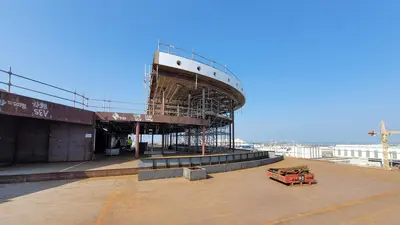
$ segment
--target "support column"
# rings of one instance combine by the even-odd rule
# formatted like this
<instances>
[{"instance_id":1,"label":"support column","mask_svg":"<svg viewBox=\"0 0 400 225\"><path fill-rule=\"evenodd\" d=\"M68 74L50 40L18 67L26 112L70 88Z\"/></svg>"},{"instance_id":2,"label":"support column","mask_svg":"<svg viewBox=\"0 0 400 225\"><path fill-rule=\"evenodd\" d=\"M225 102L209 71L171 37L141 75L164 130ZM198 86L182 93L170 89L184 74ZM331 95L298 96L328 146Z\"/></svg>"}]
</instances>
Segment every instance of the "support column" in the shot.
<instances>
[{"instance_id":1,"label":"support column","mask_svg":"<svg viewBox=\"0 0 400 225\"><path fill-rule=\"evenodd\" d=\"M166 134L165 136L165 140L166 146L165 146L167 150L168 148L170 143L169 142L169 137L168 139L169 135L170 134Z\"/></svg>"},{"instance_id":2,"label":"support column","mask_svg":"<svg viewBox=\"0 0 400 225\"><path fill-rule=\"evenodd\" d=\"M165 142L164 132L164 128L162 128L162 146L161 146L163 150L165 146L164 140Z\"/></svg>"},{"instance_id":3,"label":"support column","mask_svg":"<svg viewBox=\"0 0 400 225\"><path fill-rule=\"evenodd\" d=\"M232 147L233 145L233 150L235 150L235 126L234 122L235 124L234 115L234 107L232 103L232 138L233 142L232 145L233 143Z\"/></svg>"},{"instance_id":4,"label":"support column","mask_svg":"<svg viewBox=\"0 0 400 225\"><path fill-rule=\"evenodd\" d=\"M139 158L139 140L140 128L140 124L138 121L136 124L136 144L135 142L136 146L135 153L135 158Z\"/></svg>"},{"instance_id":5,"label":"support column","mask_svg":"<svg viewBox=\"0 0 400 225\"><path fill-rule=\"evenodd\" d=\"M168 145L168 140L167 136L169 135L165 134L164 135L164 148L167 149Z\"/></svg>"},{"instance_id":6,"label":"support column","mask_svg":"<svg viewBox=\"0 0 400 225\"><path fill-rule=\"evenodd\" d=\"M153 154L154 146L154 133L152 130L152 136L151 142L152 144L151 151Z\"/></svg>"},{"instance_id":7,"label":"support column","mask_svg":"<svg viewBox=\"0 0 400 225\"><path fill-rule=\"evenodd\" d=\"M218 146L218 127L216 127L216 134L215 132L216 136L215 134L216 141L215 139L216 149Z\"/></svg>"},{"instance_id":8,"label":"support column","mask_svg":"<svg viewBox=\"0 0 400 225\"><path fill-rule=\"evenodd\" d=\"M92 149L93 147L92 151L92 155L89 157L93 160L95 156L96 146L96 132L97 134L96 130L96 126L94 123L93 127L93 131L92 144Z\"/></svg>"},{"instance_id":9,"label":"support column","mask_svg":"<svg viewBox=\"0 0 400 225\"><path fill-rule=\"evenodd\" d=\"M188 132L188 151L190 151L191 143L191 131L189 127Z\"/></svg>"},{"instance_id":10,"label":"support column","mask_svg":"<svg viewBox=\"0 0 400 225\"><path fill-rule=\"evenodd\" d=\"M170 137L169 146L172 146L172 142L173 144L172 139L172 133L169 134Z\"/></svg>"},{"instance_id":11,"label":"support column","mask_svg":"<svg viewBox=\"0 0 400 225\"><path fill-rule=\"evenodd\" d=\"M178 133L176 130L175 137L175 146L176 144L175 149L177 153L178 151Z\"/></svg>"},{"instance_id":12,"label":"support column","mask_svg":"<svg viewBox=\"0 0 400 225\"><path fill-rule=\"evenodd\" d=\"M188 117L191 117L191 94L189 91L188 98Z\"/></svg>"},{"instance_id":13,"label":"support column","mask_svg":"<svg viewBox=\"0 0 400 225\"><path fill-rule=\"evenodd\" d=\"M229 128L229 149L232 149L232 126L230 123ZM230 117L232 120L232 114L231 112Z\"/></svg>"},{"instance_id":14,"label":"support column","mask_svg":"<svg viewBox=\"0 0 400 225\"><path fill-rule=\"evenodd\" d=\"M162 115L165 115L165 87L162 91Z\"/></svg>"},{"instance_id":15,"label":"support column","mask_svg":"<svg viewBox=\"0 0 400 225\"><path fill-rule=\"evenodd\" d=\"M202 93L202 119L205 119L205 89L203 86Z\"/></svg>"},{"instance_id":16,"label":"support column","mask_svg":"<svg viewBox=\"0 0 400 225\"><path fill-rule=\"evenodd\" d=\"M199 129L200 128L196 127L195 134L196 138L195 136L195 140L196 144L195 142L196 150L197 152L197 150L199 146L198 147L199 137Z\"/></svg>"},{"instance_id":17,"label":"support column","mask_svg":"<svg viewBox=\"0 0 400 225\"><path fill-rule=\"evenodd\" d=\"M205 134L206 130L205 126L203 126L202 131L202 154L204 157L205 153Z\"/></svg>"}]
</instances>

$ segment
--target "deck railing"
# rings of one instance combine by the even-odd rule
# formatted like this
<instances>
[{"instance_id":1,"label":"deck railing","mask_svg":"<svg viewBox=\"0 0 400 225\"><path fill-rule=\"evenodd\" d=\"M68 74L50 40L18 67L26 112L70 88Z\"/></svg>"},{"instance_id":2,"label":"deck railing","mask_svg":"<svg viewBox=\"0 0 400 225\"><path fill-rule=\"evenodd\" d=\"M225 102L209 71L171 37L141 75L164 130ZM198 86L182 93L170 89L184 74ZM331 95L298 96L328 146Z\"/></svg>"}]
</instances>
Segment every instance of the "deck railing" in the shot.
<instances>
[{"instance_id":1,"label":"deck railing","mask_svg":"<svg viewBox=\"0 0 400 225\"><path fill-rule=\"evenodd\" d=\"M116 101L109 99L103 99L89 98L89 97L79 93L75 90L70 90L63 88L34 79L12 72L11 66L8 71L0 69L0 74L6 75L8 77L5 79L1 79L4 77L0 76L0 84L6 85L8 92L12 92L16 93L15 88L39 94L47 96L61 100L69 102L74 107L85 109L90 109L96 111L109 111L119 110L131 112L141 113L145 113L148 104L142 103L129 102L121 101ZM30 88L26 87L27 85L23 86L18 84L15 78L18 78L29 82L32 84L36 84L40 85L38 89ZM45 88L49 88L58 92L58 94L52 94L50 90ZM8 80L6 82L1 80Z\"/></svg>"},{"instance_id":2,"label":"deck railing","mask_svg":"<svg viewBox=\"0 0 400 225\"><path fill-rule=\"evenodd\" d=\"M169 104L165 104L163 111L160 104L142 103L126 101L119 101L108 99L91 98L79 93L75 90L71 90L63 88L37 80L12 72L11 66L8 71L0 69L0 84L6 85L7 91L17 93L15 89L19 89L47 96L68 102L73 107L96 111L111 112L121 112L141 114L158 115L185 116L195 118L202 118L203 114L203 110L194 108L190 109L184 106ZM17 84L17 78L21 81L21 79L40 86L35 89L26 87L35 85L24 85L24 86ZM51 90L56 90L58 94L53 94ZM1 75L5 75L6 77L1 76ZM215 103L214 108L217 106ZM208 104L206 105L209 109Z\"/></svg>"},{"instance_id":3,"label":"deck railing","mask_svg":"<svg viewBox=\"0 0 400 225\"><path fill-rule=\"evenodd\" d=\"M239 79L225 64L219 63L213 60L203 56L197 53L192 50L191 51L181 48L165 43L158 42L158 51L176 55L182 57L196 61L215 68L223 72L224 72L230 76L236 78L238 81Z\"/></svg>"},{"instance_id":4,"label":"deck railing","mask_svg":"<svg viewBox=\"0 0 400 225\"><path fill-rule=\"evenodd\" d=\"M7 91L16 93L14 88L32 92L69 102L73 107L96 111L111 112L120 112L141 114L158 115L185 116L195 118L203 118L203 110L200 108L189 108L184 106L169 104L166 103L163 110L161 104L143 103L124 101L119 101L108 99L91 98L83 94L79 94L76 90L70 90L63 88L37 80L12 72L11 66L8 71L0 69L0 74L6 75L6 79L0 75L0 83L7 87ZM30 85L24 86L17 84L15 77L35 84L41 85L37 89L25 87ZM207 101L206 105L206 109L210 110L218 107L217 103L210 105ZM48 88L57 91L57 94L49 93L51 92Z\"/></svg>"}]
</instances>

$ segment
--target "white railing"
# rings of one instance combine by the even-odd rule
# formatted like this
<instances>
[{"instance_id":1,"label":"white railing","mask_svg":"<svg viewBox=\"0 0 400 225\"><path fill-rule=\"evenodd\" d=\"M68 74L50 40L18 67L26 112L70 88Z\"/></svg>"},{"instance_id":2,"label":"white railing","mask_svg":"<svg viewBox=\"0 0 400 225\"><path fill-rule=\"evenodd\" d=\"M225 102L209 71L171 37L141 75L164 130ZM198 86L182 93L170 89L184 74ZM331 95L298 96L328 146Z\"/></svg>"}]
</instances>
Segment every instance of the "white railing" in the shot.
<instances>
[{"instance_id":1,"label":"white railing","mask_svg":"<svg viewBox=\"0 0 400 225\"><path fill-rule=\"evenodd\" d=\"M173 54L182 57L196 61L215 68L221 71L226 73L228 75L235 78L240 81L240 79L225 65L203 56L197 53L193 50L191 51L168 44L159 42L158 43L158 49L160 52L164 52L169 54Z\"/></svg>"}]
</instances>

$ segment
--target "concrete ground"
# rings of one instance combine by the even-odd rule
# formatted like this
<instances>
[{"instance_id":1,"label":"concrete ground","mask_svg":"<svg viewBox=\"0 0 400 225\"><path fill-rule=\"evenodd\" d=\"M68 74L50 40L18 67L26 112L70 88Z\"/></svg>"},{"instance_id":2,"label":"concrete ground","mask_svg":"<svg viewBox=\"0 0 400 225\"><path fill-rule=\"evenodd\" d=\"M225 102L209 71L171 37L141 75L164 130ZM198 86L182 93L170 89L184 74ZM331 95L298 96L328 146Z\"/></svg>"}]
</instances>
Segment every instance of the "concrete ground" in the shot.
<instances>
[{"instance_id":1,"label":"concrete ground","mask_svg":"<svg viewBox=\"0 0 400 225\"><path fill-rule=\"evenodd\" d=\"M113 156L105 156L101 155L96 157L94 161L74 162L45 163L21 164L6 167L0 167L0 176L5 175L29 174L38 173L63 172L83 171L98 170L110 169L133 168L138 168L138 160L134 159L134 154L125 154L127 155Z\"/></svg>"},{"instance_id":2,"label":"concrete ground","mask_svg":"<svg viewBox=\"0 0 400 225\"><path fill-rule=\"evenodd\" d=\"M210 179L190 182L182 178L137 182L137 176L128 176L97 178L75 181L55 181L0 185L0 224L94 224L98 225L131 224L286 224L391 224L399 224L400 196L400 171L389 171L316 161L288 158L281 162L268 166L212 175ZM311 186L287 186L269 179L265 176L265 169L270 167L293 166L306 163L316 173L318 184Z\"/></svg>"},{"instance_id":3,"label":"concrete ground","mask_svg":"<svg viewBox=\"0 0 400 225\"><path fill-rule=\"evenodd\" d=\"M6 167L0 167L0 176L8 175L31 174L43 173L62 172L86 171L99 170L113 169L134 168L138 168L139 164L137 160L134 157L134 152L129 152L121 155L115 156L96 155L95 160L90 161L78 162L68 162L46 163L38 163L22 164L14 165ZM175 151L165 150L163 157L189 156L198 155L197 153L190 153L180 152L176 153ZM140 158L144 158L151 157L150 151L146 152L147 154L140 156ZM161 155L161 151L159 151Z\"/></svg>"}]
</instances>

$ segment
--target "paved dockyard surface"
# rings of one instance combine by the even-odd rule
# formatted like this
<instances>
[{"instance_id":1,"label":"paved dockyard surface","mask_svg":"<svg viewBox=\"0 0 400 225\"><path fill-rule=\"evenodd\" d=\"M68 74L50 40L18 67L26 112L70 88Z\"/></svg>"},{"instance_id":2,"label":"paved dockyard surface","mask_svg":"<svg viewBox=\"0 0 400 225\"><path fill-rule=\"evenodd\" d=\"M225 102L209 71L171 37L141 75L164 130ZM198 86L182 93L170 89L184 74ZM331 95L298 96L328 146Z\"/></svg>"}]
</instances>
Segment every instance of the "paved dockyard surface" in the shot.
<instances>
[{"instance_id":1,"label":"paved dockyard surface","mask_svg":"<svg viewBox=\"0 0 400 225\"><path fill-rule=\"evenodd\" d=\"M128 176L97 178L82 180L56 181L0 185L0 224L69 224L93 224L97 225L136 224L304 224L399 224L398 213L400 209L400 171L389 171L316 161L288 158L283 161L272 165L226 173L212 174L212 178L201 181L190 182L182 178L138 182L136 175ZM292 166L306 164L316 173L318 184L311 186L285 186L266 177L265 170L270 167Z\"/></svg>"},{"instance_id":2,"label":"paved dockyard surface","mask_svg":"<svg viewBox=\"0 0 400 225\"><path fill-rule=\"evenodd\" d=\"M46 163L39 163L23 164L15 165L7 167L0 167L0 176L8 175L29 174L43 173L66 172L86 171L99 170L115 169L132 168L138 168L138 160L134 159L133 153L120 156L97 156L95 160L90 161L78 162L68 162Z\"/></svg>"}]
</instances>

